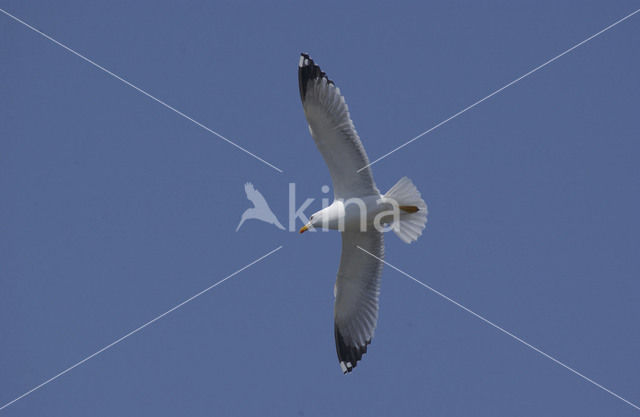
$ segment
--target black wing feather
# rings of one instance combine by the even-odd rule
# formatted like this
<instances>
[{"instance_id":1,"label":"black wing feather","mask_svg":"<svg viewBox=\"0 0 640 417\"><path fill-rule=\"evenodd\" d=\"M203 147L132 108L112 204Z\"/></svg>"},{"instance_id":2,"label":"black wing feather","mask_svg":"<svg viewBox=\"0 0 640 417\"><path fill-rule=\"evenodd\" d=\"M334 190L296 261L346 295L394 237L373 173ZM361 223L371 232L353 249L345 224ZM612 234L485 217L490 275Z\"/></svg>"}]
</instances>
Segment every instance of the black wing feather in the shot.
<instances>
[{"instance_id":1,"label":"black wing feather","mask_svg":"<svg viewBox=\"0 0 640 417\"><path fill-rule=\"evenodd\" d=\"M315 80L321 78L325 78L330 85L335 83L327 77L325 73L321 70L319 66L315 64L313 60L309 55L305 53L301 53L301 58L298 71L299 87L301 99L303 102L305 99L307 85L310 80Z\"/></svg>"},{"instance_id":2,"label":"black wing feather","mask_svg":"<svg viewBox=\"0 0 640 417\"><path fill-rule=\"evenodd\" d=\"M344 363L347 369L343 370L344 374L351 372L357 365L357 363L367 351L367 345L371 344L371 339L368 340L364 346L350 346L346 344L343 337L340 332L338 326L334 324L334 329L336 349L339 362ZM347 364L351 364L351 366L346 365Z\"/></svg>"}]
</instances>

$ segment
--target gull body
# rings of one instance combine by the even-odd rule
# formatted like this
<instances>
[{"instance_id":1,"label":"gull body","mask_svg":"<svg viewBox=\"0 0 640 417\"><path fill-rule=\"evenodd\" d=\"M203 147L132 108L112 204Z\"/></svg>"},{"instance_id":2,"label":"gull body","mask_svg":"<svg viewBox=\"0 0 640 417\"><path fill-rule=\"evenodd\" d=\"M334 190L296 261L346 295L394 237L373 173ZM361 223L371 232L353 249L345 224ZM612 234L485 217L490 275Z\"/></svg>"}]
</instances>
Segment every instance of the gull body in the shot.
<instances>
[{"instance_id":1,"label":"gull body","mask_svg":"<svg viewBox=\"0 0 640 417\"><path fill-rule=\"evenodd\" d=\"M393 215L394 209L394 205L386 198L382 194L373 195L348 199L337 199L329 206L311 215L308 223L300 230L303 232L312 228L318 228L328 230L351 231L364 231L368 228L374 227L374 224L377 218L380 225L388 224Z\"/></svg>"}]
</instances>

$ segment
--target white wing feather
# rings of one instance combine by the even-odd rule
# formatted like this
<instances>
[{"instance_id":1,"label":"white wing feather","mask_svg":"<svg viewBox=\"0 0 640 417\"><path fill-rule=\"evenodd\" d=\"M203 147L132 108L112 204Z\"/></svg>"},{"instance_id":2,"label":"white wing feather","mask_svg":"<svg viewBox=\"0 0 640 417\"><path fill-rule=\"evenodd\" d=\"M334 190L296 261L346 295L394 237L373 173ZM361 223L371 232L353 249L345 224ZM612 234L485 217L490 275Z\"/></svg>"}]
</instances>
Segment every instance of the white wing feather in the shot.
<instances>
[{"instance_id":1,"label":"white wing feather","mask_svg":"<svg viewBox=\"0 0 640 417\"><path fill-rule=\"evenodd\" d=\"M336 349L343 373L349 372L355 367L357 362L367 350L367 346L373 337L377 322L378 312L378 302L380 290L380 279L383 263L360 249L359 246L374 255L382 259L384 255L384 247L383 234L375 230L364 232L352 231L342 232L342 252L335 290L336 299L334 309Z\"/></svg>"},{"instance_id":2,"label":"white wing feather","mask_svg":"<svg viewBox=\"0 0 640 417\"><path fill-rule=\"evenodd\" d=\"M346 198L379 194L369 167L357 172L361 168L369 164L369 160L351 119L346 103L338 88L326 76L307 54L302 54L299 65L299 80L300 92L303 106L311 134L329 169L333 184L335 198Z\"/></svg>"}]
</instances>

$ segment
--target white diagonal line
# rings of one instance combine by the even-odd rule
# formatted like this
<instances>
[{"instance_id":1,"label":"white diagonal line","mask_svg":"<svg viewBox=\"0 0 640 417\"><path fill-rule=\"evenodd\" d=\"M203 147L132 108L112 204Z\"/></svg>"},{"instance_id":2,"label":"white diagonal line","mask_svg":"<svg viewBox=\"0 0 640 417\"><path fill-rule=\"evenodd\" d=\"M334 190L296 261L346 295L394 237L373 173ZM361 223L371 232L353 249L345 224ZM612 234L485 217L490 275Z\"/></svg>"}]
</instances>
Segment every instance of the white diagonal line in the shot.
<instances>
[{"instance_id":1,"label":"white diagonal line","mask_svg":"<svg viewBox=\"0 0 640 417\"><path fill-rule=\"evenodd\" d=\"M603 29L559 54L521 76L517 78L486 96L425 131L368 164L357 170L359 172L376 163L408 145L464 113L511 86L565 55L584 44L626 20L639 12L640 12L640 8L620 19Z\"/></svg>"},{"instance_id":2,"label":"white diagonal line","mask_svg":"<svg viewBox=\"0 0 640 417\"><path fill-rule=\"evenodd\" d=\"M15 16L0 8L0 11L9 17L61 47L111 76L155 101L205 130L223 140L233 146L263 163L281 173L284 171L270 163L215 131L203 124L190 117L184 113L142 89L81 54L27 23Z\"/></svg>"},{"instance_id":3,"label":"white diagonal line","mask_svg":"<svg viewBox=\"0 0 640 417\"><path fill-rule=\"evenodd\" d=\"M419 280L379 257L371 253L357 245L359 249L382 262L388 266L434 293L479 319L519 342L550 360L561 366L585 380L634 408L640 411L640 406L629 401L607 388L555 358L534 346L489 320L473 311L442 293Z\"/></svg>"},{"instance_id":4,"label":"white diagonal line","mask_svg":"<svg viewBox=\"0 0 640 417\"><path fill-rule=\"evenodd\" d=\"M187 299L135 329L78 362L38 385L9 402L1 406L0 411L46 385L96 356L112 347L162 318L200 296L214 288L243 271L273 254L284 246L280 246L275 249L258 258L229 275Z\"/></svg>"}]
</instances>

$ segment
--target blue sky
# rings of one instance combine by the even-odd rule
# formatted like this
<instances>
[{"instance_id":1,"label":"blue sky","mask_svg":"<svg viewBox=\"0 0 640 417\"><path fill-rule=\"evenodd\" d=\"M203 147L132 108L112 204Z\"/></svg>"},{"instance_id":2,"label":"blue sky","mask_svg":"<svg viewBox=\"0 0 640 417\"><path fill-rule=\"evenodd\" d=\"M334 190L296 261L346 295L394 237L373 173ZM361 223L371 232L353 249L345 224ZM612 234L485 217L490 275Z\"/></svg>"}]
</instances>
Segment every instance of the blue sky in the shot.
<instances>
[{"instance_id":1,"label":"blue sky","mask_svg":"<svg viewBox=\"0 0 640 417\"><path fill-rule=\"evenodd\" d=\"M282 222L287 224L288 184L295 181L299 199L316 198L308 213L318 209L329 174L309 135L299 100L296 74L299 52L308 51L345 93L353 120L373 160L639 7L634 1L463 2L343 2L255 4L251 2L0 2L0 6L284 170L280 174L7 17L0 14L0 246L0 406L280 245L280 251L0 412L8 416L216 415L235 416L411 415L630 416L639 412L392 270L384 268L378 328L370 349L353 374L344 377L338 368L333 337L333 286L341 248L338 233L295 234L252 220L234 232L243 211L249 207L242 185L249 180L263 193ZM373 166L378 187L385 191L405 174L417 184L430 208L429 222L421 240L409 246L387 235L387 260L636 404L640 403L640 280L640 190L638 109L640 104L639 14Z\"/></svg>"}]
</instances>

